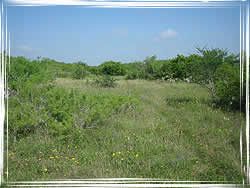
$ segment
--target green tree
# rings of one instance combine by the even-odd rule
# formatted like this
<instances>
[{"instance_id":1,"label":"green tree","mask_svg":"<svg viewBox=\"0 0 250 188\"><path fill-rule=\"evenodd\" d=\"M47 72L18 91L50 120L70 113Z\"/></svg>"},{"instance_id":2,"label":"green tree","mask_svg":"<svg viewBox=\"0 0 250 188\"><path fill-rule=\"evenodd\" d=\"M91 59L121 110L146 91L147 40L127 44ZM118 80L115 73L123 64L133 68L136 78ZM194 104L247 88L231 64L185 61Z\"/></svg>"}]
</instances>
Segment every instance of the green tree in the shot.
<instances>
[{"instance_id":1,"label":"green tree","mask_svg":"<svg viewBox=\"0 0 250 188\"><path fill-rule=\"evenodd\" d=\"M205 48L201 49L202 48L197 48L197 49L199 53L202 57L200 62L197 63L194 70L193 71L193 76L195 81L200 84L208 88L212 95L214 101L216 100L216 96L215 85L216 74L215 74L218 67L223 63L225 59L228 55L228 51L226 50L215 48L217 49L209 49Z\"/></svg>"},{"instance_id":2,"label":"green tree","mask_svg":"<svg viewBox=\"0 0 250 188\"><path fill-rule=\"evenodd\" d=\"M85 78L88 74L87 69L88 65L86 63L82 62L79 62L75 63L75 66L74 71L72 75L72 78L75 79L81 79Z\"/></svg>"},{"instance_id":3,"label":"green tree","mask_svg":"<svg viewBox=\"0 0 250 188\"><path fill-rule=\"evenodd\" d=\"M108 61L106 62L105 62L99 66L99 69L102 74L106 74L112 76L125 75L126 71L125 66L120 63L121 62Z\"/></svg>"}]
</instances>

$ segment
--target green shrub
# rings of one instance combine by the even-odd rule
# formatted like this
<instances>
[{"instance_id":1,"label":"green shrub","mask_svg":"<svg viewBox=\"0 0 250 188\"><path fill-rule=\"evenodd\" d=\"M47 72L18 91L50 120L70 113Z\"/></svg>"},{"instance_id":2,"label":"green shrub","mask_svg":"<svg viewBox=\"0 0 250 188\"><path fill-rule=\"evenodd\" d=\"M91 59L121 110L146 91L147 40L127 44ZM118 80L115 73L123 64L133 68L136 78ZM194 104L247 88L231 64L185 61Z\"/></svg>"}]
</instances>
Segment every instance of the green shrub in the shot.
<instances>
[{"instance_id":1,"label":"green shrub","mask_svg":"<svg viewBox=\"0 0 250 188\"><path fill-rule=\"evenodd\" d=\"M105 76L96 77L98 78L94 79L94 84L100 87L104 87L106 88L110 87L113 88L117 86L117 82L116 84L117 79L115 79L115 78L108 75L103 75Z\"/></svg>"},{"instance_id":2,"label":"green shrub","mask_svg":"<svg viewBox=\"0 0 250 188\"><path fill-rule=\"evenodd\" d=\"M243 90L242 104L241 104L240 103L240 69L239 64L235 64L223 63L223 64L219 66L216 72L215 90L216 94L216 101L217 105L224 107L228 107L231 109L240 109L240 105L241 105L244 111L245 99L245 81L244 79Z\"/></svg>"},{"instance_id":3,"label":"green shrub","mask_svg":"<svg viewBox=\"0 0 250 188\"><path fill-rule=\"evenodd\" d=\"M12 90L19 91L25 84L30 83L37 84L42 83L46 83L47 81L51 81L54 79L53 75L49 72L47 67L48 65L48 59L44 58L45 59L39 60L29 61L29 60L23 57L11 57L10 60L10 70L8 65L7 67L8 81L9 88Z\"/></svg>"},{"instance_id":4,"label":"green shrub","mask_svg":"<svg viewBox=\"0 0 250 188\"><path fill-rule=\"evenodd\" d=\"M56 72L55 76L58 78L68 78L72 77L72 73L68 72Z\"/></svg>"},{"instance_id":5,"label":"green shrub","mask_svg":"<svg viewBox=\"0 0 250 188\"><path fill-rule=\"evenodd\" d=\"M126 80L134 80L138 78L138 74L137 71L131 71L130 73L129 71L125 77Z\"/></svg>"},{"instance_id":6,"label":"green shrub","mask_svg":"<svg viewBox=\"0 0 250 188\"><path fill-rule=\"evenodd\" d=\"M10 110L9 115L10 133L14 135L18 139L33 133L38 130L47 134L56 136L60 139L66 139L72 137L75 131L91 127L102 126L106 125L111 116L119 113L133 110L138 103L138 100L132 97L108 94L99 94L91 96L76 90L69 91L62 88L58 88L51 85L41 87L27 87L20 95L12 96L10 98L9 106Z\"/></svg>"},{"instance_id":7,"label":"green shrub","mask_svg":"<svg viewBox=\"0 0 250 188\"><path fill-rule=\"evenodd\" d=\"M121 75L119 76L125 75L126 69L125 71L125 66L120 63L121 62L107 61L109 62L105 62L99 66L99 69L102 74L104 74L113 76L117 76Z\"/></svg>"},{"instance_id":8,"label":"green shrub","mask_svg":"<svg viewBox=\"0 0 250 188\"><path fill-rule=\"evenodd\" d=\"M88 66L88 70L91 74L95 74L96 75L100 74L99 68L96 66Z\"/></svg>"},{"instance_id":9,"label":"green shrub","mask_svg":"<svg viewBox=\"0 0 250 188\"><path fill-rule=\"evenodd\" d=\"M87 68L87 64L85 63L79 62L75 64L74 73L73 71L72 78L75 79L83 79L88 75Z\"/></svg>"}]
</instances>

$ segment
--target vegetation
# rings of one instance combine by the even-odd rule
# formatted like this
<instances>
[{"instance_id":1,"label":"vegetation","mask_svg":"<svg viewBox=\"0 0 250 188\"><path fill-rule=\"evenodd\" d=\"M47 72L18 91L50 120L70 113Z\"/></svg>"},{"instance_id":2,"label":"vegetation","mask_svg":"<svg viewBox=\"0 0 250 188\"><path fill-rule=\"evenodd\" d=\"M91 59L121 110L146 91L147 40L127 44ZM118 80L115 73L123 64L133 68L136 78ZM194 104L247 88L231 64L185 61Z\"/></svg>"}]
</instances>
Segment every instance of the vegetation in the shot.
<instances>
[{"instance_id":1,"label":"vegetation","mask_svg":"<svg viewBox=\"0 0 250 188\"><path fill-rule=\"evenodd\" d=\"M93 83L98 86L101 87L105 87L105 88L109 87L113 88L117 86L116 80L117 81L115 78L108 75L103 75L105 76L98 77L95 79Z\"/></svg>"},{"instance_id":2,"label":"vegetation","mask_svg":"<svg viewBox=\"0 0 250 188\"><path fill-rule=\"evenodd\" d=\"M75 64L76 66L74 67L74 71L72 77L74 79L81 79L85 78L88 74L87 67L88 67L86 63L79 62Z\"/></svg>"},{"instance_id":3,"label":"vegetation","mask_svg":"<svg viewBox=\"0 0 250 188\"><path fill-rule=\"evenodd\" d=\"M109 61L107 62L105 62L99 66L99 71L103 74L114 76L124 75L125 74L125 70L124 66L119 62Z\"/></svg>"},{"instance_id":4,"label":"vegetation","mask_svg":"<svg viewBox=\"0 0 250 188\"><path fill-rule=\"evenodd\" d=\"M10 57L10 69L8 69L9 105L8 117L9 133L9 156L8 176L10 181L25 180L38 180L68 178L127 177L160 178L177 180L232 181L239 184L242 180L240 165L239 138L239 127L246 122L239 111L245 105L245 101L240 99L239 57L219 49L198 49L199 54L194 54L186 57L181 55L169 60L157 60L156 56L148 57L144 61L124 64L117 62L110 61L97 66L89 66L84 63L65 64L45 58L30 61L23 57Z\"/></svg>"}]
</instances>

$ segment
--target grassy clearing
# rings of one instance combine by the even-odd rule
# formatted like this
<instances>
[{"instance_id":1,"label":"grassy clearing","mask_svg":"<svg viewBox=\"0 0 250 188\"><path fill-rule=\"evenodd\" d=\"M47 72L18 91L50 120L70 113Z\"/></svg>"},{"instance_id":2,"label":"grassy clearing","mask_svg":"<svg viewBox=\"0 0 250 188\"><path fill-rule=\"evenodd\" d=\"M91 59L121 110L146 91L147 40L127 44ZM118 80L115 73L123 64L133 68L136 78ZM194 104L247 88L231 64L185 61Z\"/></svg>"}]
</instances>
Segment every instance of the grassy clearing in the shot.
<instances>
[{"instance_id":1,"label":"grassy clearing","mask_svg":"<svg viewBox=\"0 0 250 188\"><path fill-rule=\"evenodd\" d=\"M37 132L33 135L23 138L17 143L10 143L9 150L9 181L22 180L54 179L63 178L86 178L109 177L139 177L162 178L178 180L241 181L240 168L239 135L239 126L244 123L239 113L226 112L212 108L209 94L207 90L195 84L181 83L170 83L157 81L135 80L127 80L119 79L117 88L103 88L95 87L86 80L74 80L66 78L56 79L56 86L68 89L74 88L90 95L109 93L136 97L140 102L135 111L120 114L110 117L108 125L92 129L83 129L80 136L66 143L58 142L57 138L47 136L43 133Z\"/></svg>"}]
</instances>

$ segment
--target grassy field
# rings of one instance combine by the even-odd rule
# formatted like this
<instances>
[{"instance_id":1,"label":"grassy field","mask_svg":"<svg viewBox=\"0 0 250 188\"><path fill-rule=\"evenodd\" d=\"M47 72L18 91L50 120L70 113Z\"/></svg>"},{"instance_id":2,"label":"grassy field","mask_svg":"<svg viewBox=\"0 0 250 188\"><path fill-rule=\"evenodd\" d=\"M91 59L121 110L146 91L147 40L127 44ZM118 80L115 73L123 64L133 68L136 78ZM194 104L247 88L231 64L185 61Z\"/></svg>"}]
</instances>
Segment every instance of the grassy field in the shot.
<instances>
[{"instance_id":1,"label":"grassy field","mask_svg":"<svg viewBox=\"0 0 250 188\"><path fill-rule=\"evenodd\" d=\"M157 81L135 80L125 80L120 77L116 88L102 88L93 86L86 80L74 80L67 78L57 78L56 85L69 90L73 88L89 95L94 95L102 93L110 93L117 95L133 96L139 100L139 104L134 111L114 115L109 118L108 125L83 130L80 137L67 143L57 142L56 138L42 134L38 131L33 135L23 138L18 143L9 145L8 168L10 181L23 180L37 180L71 178L123 177L163 178L177 180L241 181L240 168L239 129L244 122L239 113L226 112L219 109L212 108L211 97L206 89L195 84L183 83L172 83Z\"/></svg>"}]
</instances>

